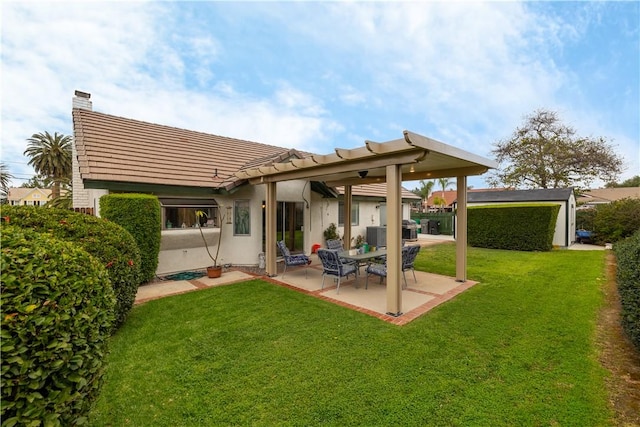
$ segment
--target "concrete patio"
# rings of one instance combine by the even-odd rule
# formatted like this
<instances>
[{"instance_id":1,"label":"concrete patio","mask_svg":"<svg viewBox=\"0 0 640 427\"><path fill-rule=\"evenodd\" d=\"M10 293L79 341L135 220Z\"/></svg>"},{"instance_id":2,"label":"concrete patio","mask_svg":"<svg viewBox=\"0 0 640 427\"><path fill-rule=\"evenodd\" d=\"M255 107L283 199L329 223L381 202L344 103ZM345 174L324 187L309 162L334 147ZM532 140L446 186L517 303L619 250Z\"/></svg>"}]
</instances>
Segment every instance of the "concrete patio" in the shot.
<instances>
[{"instance_id":1,"label":"concrete patio","mask_svg":"<svg viewBox=\"0 0 640 427\"><path fill-rule=\"evenodd\" d=\"M311 254L312 263L307 269L305 278L305 268L289 268L283 278L283 265L278 264L278 276L268 277L263 275L232 268L224 272L220 278L212 279L205 277L189 280L157 281L140 287L135 300L137 304L164 297L212 287L232 284L258 278L282 286L373 316L394 324L401 325L408 323L438 305L452 298L477 283L470 281L462 283L456 282L455 278L417 271L415 282L412 272L407 272L407 288L402 290L402 315L395 317L386 314L386 284L373 275L369 279L368 289L365 289L364 267L360 268L361 274L357 280L352 276L347 280L342 279L339 294L333 279L329 277L325 279L325 286L322 290L322 267L316 255ZM420 236L419 243L423 246L440 243L444 241L453 240L450 236Z\"/></svg>"}]
</instances>

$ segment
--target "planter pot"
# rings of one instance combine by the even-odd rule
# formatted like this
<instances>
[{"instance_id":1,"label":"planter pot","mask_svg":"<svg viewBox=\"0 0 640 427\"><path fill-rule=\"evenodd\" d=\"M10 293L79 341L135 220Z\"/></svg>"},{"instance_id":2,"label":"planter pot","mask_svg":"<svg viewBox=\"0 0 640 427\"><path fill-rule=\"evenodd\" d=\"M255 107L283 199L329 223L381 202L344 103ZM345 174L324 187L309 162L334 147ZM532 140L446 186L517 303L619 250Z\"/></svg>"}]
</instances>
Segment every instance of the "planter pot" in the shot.
<instances>
[{"instance_id":1,"label":"planter pot","mask_svg":"<svg viewBox=\"0 0 640 427\"><path fill-rule=\"evenodd\" d=\"M222 271L222 267L220 266L210 266L208 267L207 268L207 274L208 278L219 278L221 275Z\"/></svg>"}]
</instances>

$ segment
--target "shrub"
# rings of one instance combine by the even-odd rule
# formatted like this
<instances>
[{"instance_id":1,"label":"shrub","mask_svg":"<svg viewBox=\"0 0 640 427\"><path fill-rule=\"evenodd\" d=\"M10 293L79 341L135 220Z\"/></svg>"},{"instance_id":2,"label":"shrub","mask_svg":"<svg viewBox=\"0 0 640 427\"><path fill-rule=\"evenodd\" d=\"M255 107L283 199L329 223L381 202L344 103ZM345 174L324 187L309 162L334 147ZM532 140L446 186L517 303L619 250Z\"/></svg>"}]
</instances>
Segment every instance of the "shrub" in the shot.
<instances>
[{"instance_id":1,"label":"shrub","mask_svg":"<svg viewBox=\"0 0 640 427\"><path fill-rule=\"evenodd\" d=\"M337 231L336 223L332 223L324 230L323 234L325 239L325 241L330 240L336 240L340 239L339 235Z\"/></svg>"},{"instance_id":2,"label":"shrub","mask_svg":"<svg viewBox=\"0 0 640 427\"><path fill-rule=\"evenodd\" d=\"M101 389L108 338L112 329L114 296L106 270L96 259L72 243L57 239L50 235L3 224L1 239L2 250L0 259L2 295L2 362L1 367L2 425L76 425L84 422Z\"/></svg>"},{"instance_id":3,"label":"shrub","mask_svg":"<svg viewBox=\"0 0 640 427\"><path fill-rule=\"evenodd\" d=\"M604 204L597 206L594 221L594 231L596 235L596 241L602 244L608 242L614 243L627 237L631 236L640 229L640 199L630 198L619 200L608 204Z\"/></svg>"},{"instance_id":4,"label":"shrub","mask_svg":"<svg viewBox=\"0 0 640 427\"><path fill-rule=\"evenodd\" d=\"M137 243L142 257L141 274L144 282L154 279L157 268L161 237L161 221L160 204L158 198L150 195L128 193L130 194L113 194L102 196L100 200L100 215L104 218L117 223L130 232Z\"/></svg>"},{"instance_id":5,"label":"shrub","mask_svg":"<svg viewBox=\"0 0 640 427\"><path fill-rule=\"evenodd\" d=\"M556 204L511 204L505 205L476 206L468 208L468 241L471 246L498 249L533 251L547 251L552 249L553 236L560 206Z\"/></svg>"},{"instance_id":6,"label":"shrub","mask_svg":"<svg viewBox=\"0 0 640 427\"><path fill-rule=\"evenodd\" d=\"M128 232L118 225L99 218L62 209L46 208L23 206L2 206L2 216L9 217L10 224L39 231L49 232L57 238L75 242L82 248L99 260L107 269L116 298L114 330L124 322L133 305L138 287L141 282L140 267L140 253L134 239Z\"/></svg>"},{"instance_id":7,"label":"shrub","mask_svg":"<svg viewBox=\"0 0 640 427\"><path fill-rule=\"evenodd\" d=\"M632 236L614 245L614 249L617 260L617 282L621 303L621 321L623 328L637 349L640 350L640 230Z\"/></svg>"}]
</instances>

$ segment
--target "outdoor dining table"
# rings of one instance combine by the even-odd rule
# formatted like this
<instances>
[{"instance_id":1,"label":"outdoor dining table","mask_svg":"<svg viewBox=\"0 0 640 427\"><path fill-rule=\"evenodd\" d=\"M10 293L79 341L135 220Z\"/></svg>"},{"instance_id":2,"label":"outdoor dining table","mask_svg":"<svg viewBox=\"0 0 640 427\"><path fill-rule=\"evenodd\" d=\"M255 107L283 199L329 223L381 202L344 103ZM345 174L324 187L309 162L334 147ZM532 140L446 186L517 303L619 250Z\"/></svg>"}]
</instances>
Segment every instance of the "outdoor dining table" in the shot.
<instances>
[{"instance_id":1,"label":"outdoor dining table","mask_svg":"<svg viewBox=\"0 0 640 427\"><path fill-rule=\"evenodd\" d=\"M355 261L359 266L364 265L368 263L372 260L376 258L383 257L387 255L387 249L381 249L379 250L371 251L363 253L358 253L353 250L349 251L343 251L338 254L340 257L348 261Z\"/></svg>"}]
</instances>

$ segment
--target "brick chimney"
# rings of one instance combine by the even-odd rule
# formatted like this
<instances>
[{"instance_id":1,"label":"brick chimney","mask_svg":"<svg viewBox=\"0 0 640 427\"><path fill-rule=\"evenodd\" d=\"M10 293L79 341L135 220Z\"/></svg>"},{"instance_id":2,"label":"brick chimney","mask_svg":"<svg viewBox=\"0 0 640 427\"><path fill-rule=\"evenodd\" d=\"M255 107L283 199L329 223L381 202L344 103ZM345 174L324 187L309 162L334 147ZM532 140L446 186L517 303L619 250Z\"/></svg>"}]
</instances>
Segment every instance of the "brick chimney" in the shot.
<instances>
[{"instance_id":1,"label":"brick chimney","mask_svg":"<svg viewBox=\"0 0 640 427\"><path fill-rule=\"evenodd\" d=\"M90 100L91 94L77 90L75 92L75 96L72 101L72 107L75 109L82 109L92 111L92 103Z\"/></svg>"}]
</instances>

